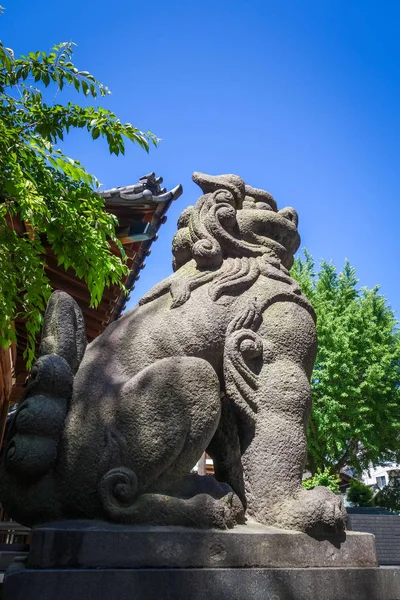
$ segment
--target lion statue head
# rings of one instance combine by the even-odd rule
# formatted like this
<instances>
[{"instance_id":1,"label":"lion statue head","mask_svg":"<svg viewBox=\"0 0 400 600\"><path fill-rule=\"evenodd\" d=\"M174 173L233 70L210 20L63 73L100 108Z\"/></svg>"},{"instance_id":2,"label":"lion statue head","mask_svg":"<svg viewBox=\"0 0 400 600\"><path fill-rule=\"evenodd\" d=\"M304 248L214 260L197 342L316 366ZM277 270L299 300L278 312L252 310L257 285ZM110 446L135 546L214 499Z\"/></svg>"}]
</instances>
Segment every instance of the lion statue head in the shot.
<instances>
[{"instance_id":1,"label":"lion statue head","mask_svg":"<svg viewBox=\"0 0 400 600\"><path fill-rule=\"evenodd\" d=\"M216 301L223 297L229 301L238 285L250 288L260 273L272 268L281 272L281 280L288 280L288 271L293 263L293 257L301 242L297 229L298 215L294 208L288 207L278 211L275 199L266 191L249 186L238 176L229 174L216 176L195 172L192 178L204 192L194 206L187 207L178 218L178 230L174 237L172 246L174 274L156 286L140 300L140 304L144 304L169 291L172 297L172 308L182 305L190 296L192 290L207 282L213 282L209 289L210 296Z\"/></svg>"}]
</instances>

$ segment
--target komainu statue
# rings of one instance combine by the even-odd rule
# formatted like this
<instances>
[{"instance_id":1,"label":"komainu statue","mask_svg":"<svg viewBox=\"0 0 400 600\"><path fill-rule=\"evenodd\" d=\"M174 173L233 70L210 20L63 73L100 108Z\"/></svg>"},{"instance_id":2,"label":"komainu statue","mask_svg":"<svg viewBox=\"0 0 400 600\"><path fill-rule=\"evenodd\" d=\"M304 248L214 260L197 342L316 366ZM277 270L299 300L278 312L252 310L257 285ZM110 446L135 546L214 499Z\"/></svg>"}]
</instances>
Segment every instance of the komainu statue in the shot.
<instances>
[{"instance_id":1,"label":"komainu statue","mask_svg":"<svg viewBox=\"0 0 400 600\"><path fill-rule=\"evenodd\" d=\"M194 180L204 192L196 204L183 210L173 243L174 273L151 290L141 301L87 346L82 314L73 299L63 292L54 292L47 307L40 353L9 432L3 455L0 477L0 502L17 521L30 525L51 520L75 518L98 519L123 523L226 528L250 520L278 527L314 533L342 530L346 520L341 500L325 487L303 490L301 483L306 455L305 426L311 402L309 381L317 347L314 311L289 273L299 242L296 211L289 207L279 211L270 193L248 186L236 175L211 176L195 173ZM201 477L190 472L205 449L214 460L215 477Z\"/></svg>"}]
</instances>

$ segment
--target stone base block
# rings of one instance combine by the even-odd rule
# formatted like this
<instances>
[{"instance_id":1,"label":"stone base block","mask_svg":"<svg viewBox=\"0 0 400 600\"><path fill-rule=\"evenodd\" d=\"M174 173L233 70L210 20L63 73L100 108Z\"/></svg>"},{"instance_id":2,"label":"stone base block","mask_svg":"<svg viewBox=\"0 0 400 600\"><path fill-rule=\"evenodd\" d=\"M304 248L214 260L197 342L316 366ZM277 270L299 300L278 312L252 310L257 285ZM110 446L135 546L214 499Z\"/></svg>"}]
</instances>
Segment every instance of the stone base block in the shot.
<instances>
[{"instance_id":1,"label":"stone base block","mask_svg":"<svg viewBox=\"0 0 400 600\"><path fill-rule=\"evenodd\" d=\"M12 567L6 575L3 600L211 600L400 600L400 568L284 568L278 569L258 568L149 569L73 569L31 570Z\"/></svg>"},{"instance_id":2,"label":"stone base block","mask_svg":"<svg viewBox=\"0 0 400 600\"><path fill-rule=\"evenodd\" d=\"M33 530L30 552L27 564L15 562L6 573L3 600L137 600L320 600L400 600L400 568L377 568L374 535L351 532L335 537L316 539L302 533L279 530L249 523L229 531L201 530L179 527L133 527L90 521L66 521L40 526Z\"/></svg>"},{"instance_id":3,"label":"stone base block","mask_svg":"<svg viewBox=\"0 0 400 600\"><path fill-rule=\"evenodd\" d=\"M95 521L67 521L47 524L34 528L29 557L29 568L56 568L219 568L266 567L271 568L300 567L374 567L378 565L376 554L374 536L368 533L346 532L341 535L317 539L300 532L283 530L251 523L228 530L204 530L181 527L163 526L128 526Z\"/></svg>"}]
</instances>

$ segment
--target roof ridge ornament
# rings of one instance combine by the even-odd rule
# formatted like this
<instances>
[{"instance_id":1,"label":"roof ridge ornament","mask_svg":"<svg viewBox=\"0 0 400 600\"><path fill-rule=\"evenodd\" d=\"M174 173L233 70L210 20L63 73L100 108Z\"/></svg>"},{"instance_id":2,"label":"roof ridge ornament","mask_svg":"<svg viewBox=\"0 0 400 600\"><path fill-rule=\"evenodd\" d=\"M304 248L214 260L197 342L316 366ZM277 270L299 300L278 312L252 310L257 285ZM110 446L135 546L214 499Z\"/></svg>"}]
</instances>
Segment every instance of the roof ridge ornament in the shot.
<instances>
[{"instance_id":1,"label":"roof ridge ornament","mask_svg":"<svg viewBox=\"0 0 400 600\"><path fill-rule=\"evenodd\" d=\"M99 192L109 205L121 204L125 206L140 204L170 202L175 200L181 196L183 192L182 184L175 186L170 192L164 187L160 187L163 182L163 177L156 177L154 171L140 178L138 183L127 186L116 187Z\"/></svg>"}]
</instances>

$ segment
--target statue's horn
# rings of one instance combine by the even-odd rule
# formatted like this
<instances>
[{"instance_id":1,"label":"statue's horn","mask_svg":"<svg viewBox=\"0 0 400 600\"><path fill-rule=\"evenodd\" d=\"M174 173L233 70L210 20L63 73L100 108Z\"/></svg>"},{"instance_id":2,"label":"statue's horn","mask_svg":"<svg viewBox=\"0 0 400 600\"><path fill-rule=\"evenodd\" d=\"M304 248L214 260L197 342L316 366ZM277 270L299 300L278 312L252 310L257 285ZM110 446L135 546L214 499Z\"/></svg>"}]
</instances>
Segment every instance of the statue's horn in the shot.
<instances>
[{"instance_id":1,"label":"statue's horn","mask_svg":"<svg viewBox=\"0 0 400 600\"><path fill-rule=\"evenodd\" d=\"M215 176L204 174L200 172L194 172L192 176L193 181L201 188L204 194L211 193L221 189L229 190L234 196L238 208L240 208L245 195L245 183L240 177L230 174L226 174Z\"/></svg>"}]
</instances>

